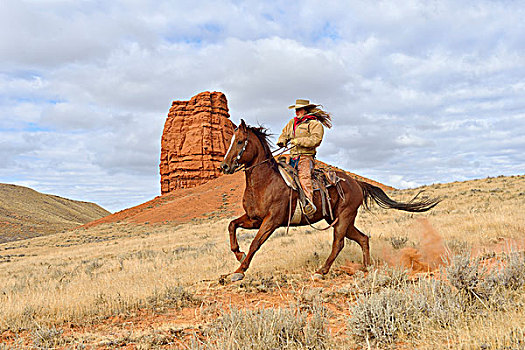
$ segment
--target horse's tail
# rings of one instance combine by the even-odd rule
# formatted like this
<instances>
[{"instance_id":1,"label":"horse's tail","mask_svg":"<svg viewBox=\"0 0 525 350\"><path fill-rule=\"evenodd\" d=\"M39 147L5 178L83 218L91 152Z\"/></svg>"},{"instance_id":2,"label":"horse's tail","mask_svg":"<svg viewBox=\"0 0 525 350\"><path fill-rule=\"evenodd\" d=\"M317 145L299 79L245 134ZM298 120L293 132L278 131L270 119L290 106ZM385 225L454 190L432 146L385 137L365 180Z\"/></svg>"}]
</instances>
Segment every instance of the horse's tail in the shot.
<instances>
[{"instance_id":1,"label":"horse's tail","mask_svg":"<svg viewBox=\"0 0 525 350\"><path fill-rule=\"evenodd\" d=\"M441 198L429 199L425 199L415 202L416 199L422 191L419 192L416 196L406 203L396 201L390 198L381 188L362 181L357 181L362 189L364 197L363 202L366 209L369 209L372 200L380 206L380 207L388 209L389 208L411 212L424 212L429 210L436 206L442 200Z\"/></svg>"}]
</instances>

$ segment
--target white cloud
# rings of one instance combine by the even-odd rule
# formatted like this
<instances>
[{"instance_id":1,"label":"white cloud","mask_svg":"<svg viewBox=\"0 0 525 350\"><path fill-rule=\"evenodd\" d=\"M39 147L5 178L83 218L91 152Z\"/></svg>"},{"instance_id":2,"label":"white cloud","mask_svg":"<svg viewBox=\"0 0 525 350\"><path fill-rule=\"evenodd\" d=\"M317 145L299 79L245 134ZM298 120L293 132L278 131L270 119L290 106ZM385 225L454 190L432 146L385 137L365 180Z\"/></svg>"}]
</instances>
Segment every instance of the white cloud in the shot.
<instances>
[{"instance_id":1,"label":"white cloud","mask_svg":"<svg viewBox=\"0 0 525 350\"><path fill-rule=\"evenodd\" d=\"M389 177L389 184L396 188L413 188L422 185L418 183L413 181L407 181L403 179L403 176L399 175L392 175L390 176Z\"/></svg>"},{"instance_id":2,"label":"white cloud","mask_svg":"<svg viewBox=\"0 0 525 350\"><path fill-rule=\"evenodd\" d=\"M227 96L233 122L263 123L277 135L293 113L286 108L297 98L308 98L322 105L334 115L334 129L328 130L318 158L393 186L410 187L420 184L523 172L525 87L524 11L520 3L483 1L383 1L377 2L308 0L300 5L289 2L140 1L88 2L41 1L37 2L6 0L0 12L0 181L33 184L36 189L84 200L93 200L114 211L138 203L159 193L158 168L161 132L172 99L187 99L202 91L223 91Z\"/></svg>"}]
</instances>

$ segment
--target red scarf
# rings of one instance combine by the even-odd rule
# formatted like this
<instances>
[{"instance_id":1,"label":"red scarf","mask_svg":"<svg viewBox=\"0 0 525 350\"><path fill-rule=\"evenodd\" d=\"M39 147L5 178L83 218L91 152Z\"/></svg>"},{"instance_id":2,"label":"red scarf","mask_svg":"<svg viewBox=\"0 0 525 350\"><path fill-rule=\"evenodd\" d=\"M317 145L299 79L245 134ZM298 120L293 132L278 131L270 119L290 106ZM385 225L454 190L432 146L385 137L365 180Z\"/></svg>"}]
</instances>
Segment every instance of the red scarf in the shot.
<instances>
[{"instance_id":1,"label":"red scarf","mask_svg":"<svg viewBox=\"0 0 525 350\"><path fill-rule=\"evenodd\" d=\"M296 127L300 124L307 120L316 120L317 118L313 115L304 115L304 116L300 118L296 117L294 117L294 126L293 124L294 136L295 136Z\"/></svg>"}]
</instances>

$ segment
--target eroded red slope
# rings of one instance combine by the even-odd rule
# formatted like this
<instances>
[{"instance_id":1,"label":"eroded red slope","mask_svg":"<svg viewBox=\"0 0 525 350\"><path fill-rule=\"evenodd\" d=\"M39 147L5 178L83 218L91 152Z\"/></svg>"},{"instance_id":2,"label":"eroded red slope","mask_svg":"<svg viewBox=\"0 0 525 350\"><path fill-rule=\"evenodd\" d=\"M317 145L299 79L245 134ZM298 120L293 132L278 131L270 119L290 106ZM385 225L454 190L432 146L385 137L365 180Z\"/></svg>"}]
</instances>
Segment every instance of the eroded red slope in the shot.
<instances>
[{"instance_id":1,"label":"eroded red slope","mask_svg":"<svg viewBox=\"0 0 525 350\"><path fill-rule=\"evenodd\" d=\"M177 190L166 195L160 196L140 205L121 211L84 225L84 227L90 227L105 223L118 222L122 221L139 224L150 223L182 223L201 218L222 218L243 214L242 200L245 184L244 172L239 172L232 175L221 176L197 187ZM359 180L365 181L387 190L393 189L393 188L354 174L346 172L351 176ZM318 162L325 167L326 163Z\"/></svg>"}]
</instances>

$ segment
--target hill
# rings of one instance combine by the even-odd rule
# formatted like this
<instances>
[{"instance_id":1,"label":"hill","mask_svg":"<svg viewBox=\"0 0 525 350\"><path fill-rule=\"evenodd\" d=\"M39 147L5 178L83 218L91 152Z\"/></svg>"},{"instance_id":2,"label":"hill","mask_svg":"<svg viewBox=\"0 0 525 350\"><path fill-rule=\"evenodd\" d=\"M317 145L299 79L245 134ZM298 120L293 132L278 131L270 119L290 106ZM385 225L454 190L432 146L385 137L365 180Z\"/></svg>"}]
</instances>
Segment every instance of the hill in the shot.
<instances>
[{"instance_id":1,"label":"hill","mask_svg":"<svg viewBox=\"0 0 525 350\"><path fill-rule=\"evenodd\" d=\"M0 184L0 242L51 234L70 229L110 214L107 210L93 203L72 200L53 195L43 194L26 187L9 184Z\"/></svg>"}]
</instances>

